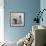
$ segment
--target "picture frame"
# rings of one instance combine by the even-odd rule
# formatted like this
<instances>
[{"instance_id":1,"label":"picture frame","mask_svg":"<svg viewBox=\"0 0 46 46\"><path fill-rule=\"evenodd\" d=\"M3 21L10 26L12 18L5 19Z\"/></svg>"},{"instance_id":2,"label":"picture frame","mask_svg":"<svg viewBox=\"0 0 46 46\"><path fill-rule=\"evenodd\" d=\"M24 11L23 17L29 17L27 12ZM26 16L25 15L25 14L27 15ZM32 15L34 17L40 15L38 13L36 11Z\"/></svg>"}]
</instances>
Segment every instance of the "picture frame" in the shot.
<instances>
[{"instance_id":1,"label":"picture frame","mask_svg":"<svg viewBox=\"0 0 46 46\"><path fill-rule=\"evenodd\" d=\"M19 27L24 26L24 21L25 17L24 16L24 12L10 12L10 26L13 27Z\"/></svg>"}]
</instances>

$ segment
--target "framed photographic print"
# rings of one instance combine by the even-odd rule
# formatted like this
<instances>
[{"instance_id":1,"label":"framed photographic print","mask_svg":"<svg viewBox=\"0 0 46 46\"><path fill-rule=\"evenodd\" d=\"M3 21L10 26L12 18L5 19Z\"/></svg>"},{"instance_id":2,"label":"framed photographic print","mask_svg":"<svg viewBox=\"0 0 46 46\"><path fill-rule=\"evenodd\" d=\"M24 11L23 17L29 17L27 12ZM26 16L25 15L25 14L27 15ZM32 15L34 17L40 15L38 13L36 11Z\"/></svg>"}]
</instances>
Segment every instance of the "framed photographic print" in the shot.
<instances>
[{"instance_id":1,"label":"framed photographic print","mask_svg":"<svg viewBox=\"0 0 46 46\"><path fill-rule=\"evenodd\" d=\"M11 12L10 15L10 25L13 26L24 26L24 12Z\"/></svg>"}]
</instances>

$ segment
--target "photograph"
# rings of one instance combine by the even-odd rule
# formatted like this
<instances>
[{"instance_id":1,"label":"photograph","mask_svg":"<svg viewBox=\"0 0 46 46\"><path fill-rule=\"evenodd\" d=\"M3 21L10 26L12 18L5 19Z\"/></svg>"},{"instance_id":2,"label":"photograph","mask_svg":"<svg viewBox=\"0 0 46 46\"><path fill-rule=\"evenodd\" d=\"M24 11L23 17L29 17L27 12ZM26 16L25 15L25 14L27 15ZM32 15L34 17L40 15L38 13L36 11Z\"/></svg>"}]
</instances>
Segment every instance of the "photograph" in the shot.
<instances>
[{"instance_id":1,"label":"photograph","mask_svg":"<svg viewBox=\"0 0 46 46\"><path fill-rule=\"evenodd\" d=\"M10 15L11 19L10 17L11 21L10 20L11 23L10 22L11 25L12 26L24 26L24 13L22 12L18 13L20 12L14 12L10 13Z\"/></svg>"}]
</instances>

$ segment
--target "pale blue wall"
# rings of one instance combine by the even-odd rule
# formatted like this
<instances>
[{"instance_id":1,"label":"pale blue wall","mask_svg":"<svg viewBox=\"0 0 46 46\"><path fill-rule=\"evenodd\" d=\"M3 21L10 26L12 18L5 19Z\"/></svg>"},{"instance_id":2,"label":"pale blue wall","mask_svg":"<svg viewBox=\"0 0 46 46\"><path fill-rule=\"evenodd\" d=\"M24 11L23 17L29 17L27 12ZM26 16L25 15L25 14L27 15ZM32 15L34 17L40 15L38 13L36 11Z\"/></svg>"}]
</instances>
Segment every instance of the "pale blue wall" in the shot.
<instances>
[{"instance_id":1,"label":"pale blue wall","mask_svg":"<svg viewBox=\"0 0 46 46\"><path fill-rule=\"evenodd\" d=\"M43 21L44 22L40 21L40 25L45 26L46 28L46 11L44 11L42 17L43 17ZM40 3L40 10L43 11L41 10L46 9L46 0L41 0Z\"/></svg>"},{"instance_id":2,"label":"pale blue wall","mask_svg":"<svg viewBox=\"0 0 46 46\"><path fill-rule=\"evenodd\" d=\"M5 40L12 41L17 41L21 38L25 36L25 34L26 34L30 31L32 27L32 22L34 25L33 19L35 18L33 17L37 17L36 16L35 12L39 9L40 9L40 1L38 0L4 0L4 24L5 28L4 29L5 31L4 32ZM10 12L13 12L11 11L16 12L24 12L25 14L25 26L23 27L10 27Z\"/></svg>"}]
</instances>

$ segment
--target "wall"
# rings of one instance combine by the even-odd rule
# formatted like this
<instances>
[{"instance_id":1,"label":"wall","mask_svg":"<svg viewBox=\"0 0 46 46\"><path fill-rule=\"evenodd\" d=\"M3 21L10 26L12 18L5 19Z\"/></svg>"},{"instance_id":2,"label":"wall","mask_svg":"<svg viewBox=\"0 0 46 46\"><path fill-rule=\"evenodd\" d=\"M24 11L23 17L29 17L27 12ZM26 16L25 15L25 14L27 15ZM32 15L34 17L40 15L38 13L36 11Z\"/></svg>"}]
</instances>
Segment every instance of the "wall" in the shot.
<instances>
[{"instance_id":1,"label":"wall","mask_svg":"<svg viewBox=\"0 0 46 46\"><path fill-rule=\"evenodd\" d=\"M40 25L41 25L46 27L46 19L45 21L46 17L46 11L44 11L42 16L44 20L43 19L43 23L41 20ZM41 11L44 9L46 9L46 0L41 0L40 3L40 7Z\"/></svg>"},{"instance_id":2,"label":"wall","mask_svg":"<svg viewBox=\"0 0 46 46\"><path fill-rule=\"evenodd\" d=\"M21 38L25 36L30 30L31 32L32 26L32 24L36 24L33 22L34 17L38 16L34 13L38 11L39 11L40 7L40 0L4 0L4 36L5 40L10 41L17 41ZM25 26L23 27L10 27L10 12L24 12L25 14Z\"/></svg>"}]
</instances>

